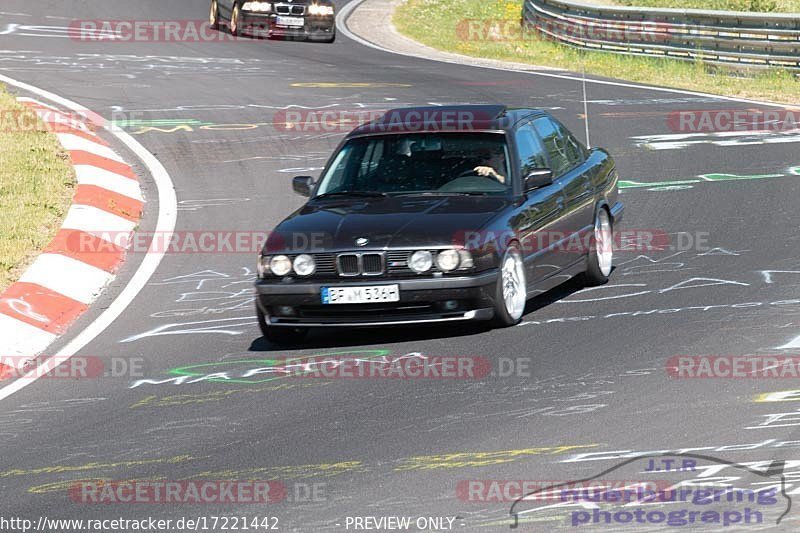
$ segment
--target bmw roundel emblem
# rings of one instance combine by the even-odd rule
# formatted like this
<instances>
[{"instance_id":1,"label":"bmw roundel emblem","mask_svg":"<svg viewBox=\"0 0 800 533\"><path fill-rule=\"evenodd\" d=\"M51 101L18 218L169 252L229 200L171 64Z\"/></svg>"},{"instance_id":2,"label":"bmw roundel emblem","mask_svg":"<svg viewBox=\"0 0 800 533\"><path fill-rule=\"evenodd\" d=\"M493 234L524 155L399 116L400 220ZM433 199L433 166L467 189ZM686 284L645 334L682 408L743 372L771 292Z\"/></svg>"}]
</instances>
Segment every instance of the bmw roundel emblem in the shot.
<instances>
[{"instance_id":1,"label":"bmw roundel emblem","mask_svg":"<svg viewBox=\"0 0 800 533\"><path fill-rule=\"evenodd\" d=\"M358 246L365 246L369 243L369 239L362 237L355 240L355 244Z\"/></svg>"}]
</instances>

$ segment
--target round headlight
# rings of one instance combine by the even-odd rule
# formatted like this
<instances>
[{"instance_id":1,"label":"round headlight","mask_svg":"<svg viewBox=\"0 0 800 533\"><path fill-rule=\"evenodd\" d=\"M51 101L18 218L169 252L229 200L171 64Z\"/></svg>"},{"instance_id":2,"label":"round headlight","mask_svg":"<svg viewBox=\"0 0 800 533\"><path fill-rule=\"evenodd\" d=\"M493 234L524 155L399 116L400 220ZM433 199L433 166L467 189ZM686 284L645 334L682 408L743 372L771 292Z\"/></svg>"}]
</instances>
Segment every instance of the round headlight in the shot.
<instances>
[{"instance_id":1,"label":"round headlight","mask_svg":"<svg viewBox=\"0 0 800 533\"><path fill-rule=\"evenodd\" d=\"M294 270L299 276L308 276L314 273L315 269L315 261L312 255L306 254L301 254L296 257L293 264Z\"/></svg>"},{"instance_id":2,"label":"round headlight","mask_svg":"<svg viewBox=\"0 0 800 533\"><path fill-rule=\"evenodd\" d=\"M412 270L418 273L423 273L429 271L433 265L433 258L431 252L427 251L416 251L411 256L408 265Z\"/></svg>"},{"instance_id":3,"label":"round headlight","mask_svg":"<svg viewBox=\"0 0 800 533\"><path fill-rule=\"evenodd\" d=\"M309 6L309 13L313 15L334 15L334 9L332 6L313 4Z\"/></svg>"},{"instance_id":4,"label":"round headlight","mask_svg":"<svg viewBox=\"0 0 800 533\"><path fill-rule=\"evenodd\" d=\"M448 272L457 269L459 262L459 255L457 251L451 249L442 251L437 254L436 261L437 267L444 272Z\"/></svg>"},{"instance_id":5,"label":"round headlight","mask_svg":"<svg viewBox=\"0 0 800 533\"><path fill-rule=\"evenodd\" d=\"M247 1L242 6L242 11L248 11L268 13L271 12L271 3L264 1Z\"/></svg>"},{"instance_id":6,"label":"round headlight","mask_svg":"<svg viewBox=\"0 0 800 533\"><path fill-rule=\"evenodd\" d=\"M278 276L284 276L290 273L292 268L292 262L287 256L283 255L279 255L272 258L270 262L270 269L272 273Z\"/></svg>"}]
</instances>

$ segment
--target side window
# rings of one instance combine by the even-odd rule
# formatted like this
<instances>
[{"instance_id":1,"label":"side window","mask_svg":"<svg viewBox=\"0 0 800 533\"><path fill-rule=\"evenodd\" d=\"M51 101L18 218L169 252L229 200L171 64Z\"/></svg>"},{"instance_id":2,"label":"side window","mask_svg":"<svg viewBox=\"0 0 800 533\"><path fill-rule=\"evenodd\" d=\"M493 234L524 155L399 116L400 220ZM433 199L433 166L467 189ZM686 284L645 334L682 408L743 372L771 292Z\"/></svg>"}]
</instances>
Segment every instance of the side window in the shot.
<instances>
[{"instance_id":1,"label":"side window","mask_svg":"<svg viewBox=\"0 0 800 533\"><path fill-rule=\"evenodd\" d=\"M546 117L533 121L534 127L541 139L549 156L553 172L556 177L573 168L583 162L584 154L577 140L561 125Z\"/></svg>"},{"instance_id":2,"label":"side window","mask_svg":"<svg viewBox=\"0 0 800 533\"><path fill-rule=\"evenodd\" d=\"M584 149L577 139L561 124L557 123L560 132L562 137L565 141L565 148L568 159L570 163L570 169L584 162L586 155Z\"/></svg>"},{"instance_id":3,"label":"side window","mask_svg":"<svg viewBox=\"0 0 800 533\"><path fill-rule=\"evenodd\" d=\"M534 169L547 168L548 166L544 150L541 145L531 124L525 124L516 131L515 139L519 151L521 174L523 178Z\"/></svg>"}]
</instances>

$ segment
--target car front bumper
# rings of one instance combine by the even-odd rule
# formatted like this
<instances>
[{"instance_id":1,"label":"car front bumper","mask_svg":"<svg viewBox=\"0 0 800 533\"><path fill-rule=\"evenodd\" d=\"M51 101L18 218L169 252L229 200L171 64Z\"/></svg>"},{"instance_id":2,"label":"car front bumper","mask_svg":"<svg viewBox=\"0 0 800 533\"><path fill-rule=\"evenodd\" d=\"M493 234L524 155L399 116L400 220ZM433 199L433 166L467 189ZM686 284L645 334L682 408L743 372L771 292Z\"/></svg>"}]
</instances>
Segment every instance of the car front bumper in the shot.
<instances>
[{"instance_id":1,"label":"car front bumper","mask_svg":"<svg viewBox=\"0 0 800 533\"><path fill-rule=\"evenodd\" d=\"M277 24L278 15L243 11L241 14L242 26L244 33L261 34L265 33L271 36L282 36L304 38L322 38L332 36L335 32L335 17L316 15L292 16L294 18L304 18L304 26L282 26Z\"/></svg>"},{"instance_id":2,"label":"car front bumper","mask_svg":"<svg viewBox=\"0 0 800 533\"><path fill-rule=\"evenodd\" d=\"M380 279L352 281L337 280L314 282L295 281L290 283L260 280L256 283L257 303L268 324L273 326L320 327L380 326L410 324L453 322L475 320L488 320L492 318L498 271L494 269L474 276L398 279ZM400 301L369 304L322 304L321 294L323 287L392 285L399 285ZM282 308L291 307L295 314L286 314ZM445 307L446 302L458 304L456 308Z\"/></svg>"}]
</instances>

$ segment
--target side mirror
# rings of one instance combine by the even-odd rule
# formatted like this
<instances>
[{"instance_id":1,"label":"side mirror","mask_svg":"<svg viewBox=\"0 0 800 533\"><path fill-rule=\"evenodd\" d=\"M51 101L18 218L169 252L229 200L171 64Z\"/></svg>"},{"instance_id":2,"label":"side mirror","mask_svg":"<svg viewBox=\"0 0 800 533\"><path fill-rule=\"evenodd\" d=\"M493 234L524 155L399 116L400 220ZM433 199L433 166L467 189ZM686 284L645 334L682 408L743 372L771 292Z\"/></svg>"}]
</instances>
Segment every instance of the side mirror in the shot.
<instances>
[{"instance_id":1,"label":"side mirror","mask_svg":"<svg viewBox=\"0 0 800 533\"><path fill-rule=\"evenodd\" d=\"M313 177L309 176L298 176L293 178L292 184L294 192L302 196L310 197L311 192L311 188L313 185Z\"/></svg>"},{"instance_id":2,"label":"side mirror","mask_svg":"<svg viewBox=\"0 0 800 533\"><path fill-rule=\"evenodd\" d=\"M549 185L553 183L553 174L551 169L542 168L544 169L537 169L530 171L525 178L524 187L524 191L527 192Z\"/></svg>"}]
</instances>

